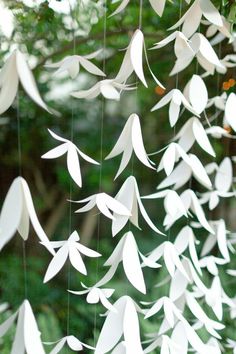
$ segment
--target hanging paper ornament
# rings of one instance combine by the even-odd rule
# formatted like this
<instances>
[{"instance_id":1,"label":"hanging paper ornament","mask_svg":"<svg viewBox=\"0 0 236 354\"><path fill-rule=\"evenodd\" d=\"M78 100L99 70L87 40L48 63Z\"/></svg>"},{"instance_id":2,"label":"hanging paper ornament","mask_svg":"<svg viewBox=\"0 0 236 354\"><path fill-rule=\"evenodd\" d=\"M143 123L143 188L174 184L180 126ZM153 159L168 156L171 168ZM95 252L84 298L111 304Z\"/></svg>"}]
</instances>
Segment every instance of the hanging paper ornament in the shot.
<instances>
[{"instance_id":1,"label":"hanging paper ornament","mask_svg":"<svg viewBox=\"0 0 236 354\"><path fill-rule=\"evenodd\" d=\"M45 65L45 67L50 68L55 68L57 69L54 74L55 75L56 75L62 72L67 71L71 78L75 79L79 73L80 69L80 65L81 66L88 72L95 75L102 76L106 76L104 72L102 71L95 65L91 62L88 60L94 58L99 54L100 54L102 50L99 50L95 52L85 56L77 55L68 56L56 63L49 64Z\"/></svg>"},{"instance_id":2,"label":"hanging paper ornament","mask_svg":"<svg viewBox=\"0 0 236 354\"><path fill-rule=\"evenodd\" d=\"M21 177L17 177L12 183L9 189L3 204L0 217L0 251L4 246L5 244L9 242L16 232L18 231L21 236L24 240L28 240L29 230L29 221L30 221L38 237L51 254L55 254L54 250L47 236L43 230L38 220L33 203L32 198L27 182Z\"/></svg>"},{"instance_id":3,"label":"hanging paper ornament","mask_svg":"<svg viewBox=\"0 0 236 354\"><path fill-rule=\"evenodd\" d=\"M18 87L19 81L20 81L25 91L32 100L37 104L48 112L52 113L42 99L39 93L35 80L26 60L23 54L19 50L15 50L9 57L2 68L0 72L0 114L4 113L12 104L17 94Z\"/></svg>"},{"instance_id":4,"label":"hanging paper ornament","mask_svg":"<svg viewBox=\"0 0 236 354\"><path fill-rule=\"evenodd\" d=\"M80 156L85 160L93 164L99 165L99 163L94 160L87 155L83 153L80 149L78 149L76 145L69 140L63 138L59 136L53 132L49 129L48 130L49 132L53 138L63 143L57 147L51 150L42 156L42 158L47 159L52 159L57 158L65 154L67 154L67 167L70 174L70 175L76 184L80 187L82 187L82 181L80 168L79 157Z\"/></svg>"}]
</instances>

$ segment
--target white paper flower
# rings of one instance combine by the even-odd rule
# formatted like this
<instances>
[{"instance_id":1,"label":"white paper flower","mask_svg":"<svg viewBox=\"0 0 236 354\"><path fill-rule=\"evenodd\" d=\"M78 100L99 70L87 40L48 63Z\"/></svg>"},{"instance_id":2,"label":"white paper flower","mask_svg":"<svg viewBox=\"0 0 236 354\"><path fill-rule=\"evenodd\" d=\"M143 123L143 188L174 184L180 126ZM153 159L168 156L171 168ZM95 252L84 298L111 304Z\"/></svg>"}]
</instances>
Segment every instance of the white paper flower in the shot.
<instances>
[{"instance_id":1,"label":"white paper flower","mask_svg":"<svg viewBox=\"0 0 236 354\"><path fill-rule=\"evenodd\" d=\"M104 354L109 352L118 344L123 334L124 338L124 344L126 349L126 353L130 353L143 354L143 351L141 343L138 316L137 312L136 305L132 299L128 296L123 296L118 299L114 305L116 312L112 311L109 311L104 323L98 339L95 351L95 354Z\"/></svg>"},{"instance_id":2,"label":"white paper flower","mask_svg":"<svg viewBox=\"0 0 236 354\"><path fill-rule=\"evenodd\" d=\"M35 80L26 60L23 54L19 50L15 50L9 57L2 68L0 72L0 114L4 113L12 104L16 96L18 88L19 82L20 81L24 89L27 94L34 102L47 111L51 113L49 109L42 99L39 93Z\"/></svg>"},{"instance_id":3,"label":"white paper flower","mask_svg":"<svg viewBox=\"0 0 236 354\"><path fill-rule=\"evenodd\" d=\"M53 249L47 236L41 226L38 220L34 207L31 194L27 182L21 177L17 177L12 183L5 198L2 208L0 216L0 251L4 246L5 244L9 242L17 231L24 240L28 240L29 230L29 221L30 221L38 237L51 254L55 254Z\"/></svg>"},{"instance_id":4,"label":"white paper flower","mask_svg":"<svg viewBox=\"0 0 236 354\"><path fill-rule=\"evenodd\" d=\"M42 154L42 158L47 159L52 159L57 158L65 154L67 154L67 167L70 175L76 184L80 187L82 187L82 182L80 166L79 157L80 156L85 160L93 164L99 165L99 163L94 160L87 155L83 153L80 149L78 149L76 145L69 140L61 137L56 134L49 129L48 130L49 132L53 138L63 143L55 148L51 150L43 155Z\"/></svg>"},{"instance_id":5,"label":"white paper flower","mask_svg":"<svg viewBox=\"0 0 236 354\"><path fill-rule=\"evenodd\" d=\"M195 115L198 116L197 112L194 109L188 102L180 90L176 89L172 89L169 93L164 96L151 110L152 112L161 108L166 105L170 103L169 110L169 119L171 127L175 126L179 118L181 104L183 104L186 109Z\"/></svg>"},{"instance_id":6,"label":"white paper flower","mask_svg":"<svg viewBox=\"0 0 236 354\"><path fill-rule=\"evenodd\" d=\"M25 352L28 354L45 354L45 352L41 340L41 334L38 328L32 309L28 300L24 300L24 301L17 311L3 323L0 326L0 338L4 336L9 330L13 325L16 319L17 319L16 331L15 336L11 350L11 354L24 354Z\"/></svg>"},{"instance_id":7,"label":"white paper flower","mask_svg":"<svg viewBox=\"0 0 236 354\"><path fill-rule=\"evenodd\" d=\"M146 49L144 40L144 36L141 30L137 29L134 33L131 39L119 71L115 79L116 81L124 83L126 82L133 72L135 72L137 76L144 85L146 87L148 87L144 74L143 69L143 51L146 58L147 65L150 73L155 81L160 87L165 88L155 76L152 71L149 64Z\"/></svg>"},{"instance_id":8,"label":"white paper flower","mask_svg":"<svg viewBox=\"0 0 236 354\"><path fill-rule=\"evenodd\" d=\"M137 227L139 228L138 219L138 210L141 214L149 226L156 232L163 235L163 234L153 223L150 219L142 203L138 187L136 180L134 176L129 176L125 181L121 187L115 198L118 202L125 206L129 211L129 215L120 214L115 211L113 215L114 217L112 224L112 235L114 236L123 229L123 228L127 223L129 221Z\"/></svg>"},{"instance_id":9,"label":"white paper flower","mask_svg":"<svg viewBox=\"0 0 236 354\"><path fill-rule=\"evenodd\" d=\"M44 279L44 283L45 283L52 279L62 268L68 257L70 262L75 269L82 274L87 275L87 271L85 265L81 256L81 253L89 257L99 257L102 255L95 251L94 251L87 247L83 245L79 242L80 238L77 232L75 230L70 236L67 241L56 241L51 243L54 248L60 248L54 256L47 269Z\"/></svg>"},{"instance_id":10,"label":"white paper flower","mask_svg":"<svg viewBox=\"0 0 236 354\"><path fill-rule=\"evenodd\" d=\"M68 56L56 63L49 64L45 65L46 67L51 68L55 68L57 69L54 75L58 74L64 71L67 71L71 78L74 79L76 78L80 70L80 66L81 66L87 71L92 74L100 76L106 76L104 72L102 71L95 65L91 62L88 60L94 58L102 51L100 50L85 56L77 55Z\"/></svg>"},{"instance_id":11,"label":"white paper flower","mask_svg":"<svg viewBox=\"0 0 236 354\"><path fill-rule=\"evenodd\" d=\"M207 135L208 131L204 129L203 125L202 124L198 118L194 117L192 117L184 124L180 130L176 135L174 139L178 140L178 144L182 147L185 152L188 152L194 144L195 140L201 148L209 154L214 157L215 157L215 153L209 140Z\"/></svg>"},{"instance_id":12,"label":"white paper flower","mask_svg":"<svg viewBox=\"0 0 236 354\"><path fill-rule=\"evenodd\" d=\"M69 292L76 295L82 295L87 294L86 301L90 304L96 304L100 302L106 308L111 311L116 311L112 304L109 302L108 298L110 298L114 292L116 290L107 288L101 288L96 285L92 287L87 287L82 283L81 282L82 286L87 290L75 291L70 290Z\"/></svg>"},{"instance_id":13,"label":"white paper flower","mask_svg":"<svg viewBox=\"0 0 236 354\"><path fill-rule=\"evenodd\" d=\"M118 80L114 79L106 79L96 83L94 86L87 90L82 90L71 93L71 96L81 99L89 99L87 100L93 99L99 95L102 94L102 96L108 99L119 101L120 99L120 95L122 91L134 90L136 88L131 85L127 85L119 82Z\"/></svg>"},{"instance_id":14,"label":"white paper flower","mask_svg":"<svg viewBox=\"0 0 236 354\"><path fill-rule=\"evenodd\" d=\"M110 197L108 194L104 193L98 193L79 201L74 201L77 203L84 203L88 202L85 206L77 210L76 213L79 213L86 212L92 209L96 206L100 211L103 214L107 217L113 220L118 216L130 217L132 215L131 214L127 207L120 202L114 198ZM110 211L110 209L113 213L113 216Z\"/></svg>"},{"instance_id":15,"label":"white paper flower","mask_svg":"<svg viewBox=\"0 0 236 354\"><path fill-rule=\"evenodd\" d=\"M110 268L103 278L96 283L95 287L100 287L104 285L111 280L115 273L118 267L118 266L122 261L124 271L128 279L133 286L139 291L146 294L146 287L142 270L141 268L140 257L143 262L143 265L152 268L159 268L160 265L146 257L140 252L136 243L133 233L130 231L123 236L108 259L104 265L110 267Z\"/></svg>"},{"instance_id":16,"label":"white paper flower","mask_svg":"<svg viewBox=\"0 0 236 354\"><path fill-rule=\"evenodd\" d=\"M179 28L179 26L183 25L182 27L182 31L185 35L188 38L192 36L198 29L200 25L202 16L203 16L211 23L219 27L223 27L223 22L220 14L216 8L214 6L210 0L195 0L193 4L176 24L169 29L171 30Z\"/></svg>"},{"instance_id":17,"label":"white paper flower","mask_svg":"<svg viewBox=\"0 0 236 354\"><path fill-rule=\"evenodd\" d=\"M131 157L133 151L139 160L146 166L154 170L154 167L150 164L153 164L148 157L144 147L140 122L139 118L137 114L131 114L126 123L113 149L105 159L110 159L122 153L122 159L117 173L115 179L120 175L127 165Z\"/></svg>"},{"instance_id":18,"label":"white paper flower","mask_svg":"<svg viewBox=\"0 0 236 354\"><path fill-rule=\"evenodd\" d=\"M94 348L82 342L74 336L72 335L68 335L68 336L61 338L59 341L55 342L50 342L44 343L49 345L53 344L57 344L56 345L50 353L51 354L56 354L60 352L63 347L64 347L66 343L68 347L72 350L78 352L76 351L81 351L85 348L92 350L94 350Z\"/></svg>"}]
</instances>

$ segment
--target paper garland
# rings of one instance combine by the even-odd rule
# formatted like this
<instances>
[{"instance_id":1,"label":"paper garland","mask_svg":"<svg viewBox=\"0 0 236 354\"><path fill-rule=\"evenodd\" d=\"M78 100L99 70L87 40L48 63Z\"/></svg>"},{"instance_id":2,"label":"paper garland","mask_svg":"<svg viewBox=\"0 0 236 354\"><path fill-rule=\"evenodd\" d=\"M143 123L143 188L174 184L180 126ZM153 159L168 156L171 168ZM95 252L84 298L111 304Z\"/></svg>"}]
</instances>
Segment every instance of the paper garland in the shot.
<instances>
[{"instance_id":1,"label":"paper garland","mask_svg":"<svg viewBox=\"0 0 236 354\"><path fill-rule=\"evenodd\" d=\"M58 341L44 344L56 344L50 354L57 354L66 344L75 352L84 348L95 350L95 354L113 353L118 354L148 353L157 350L162 354L187 354L188 350L203 354L216 354L224 352L220 333L224 327L223 320L223 304L227 306L232 315L235 310L236 304L225 292L221 283L219 269L221 265L228 265L228 275L236 276L236 271L230 267L231 252L235 252L234 248L235 240L228 230L224 220L208 220L204 210L206 205L210 211L217 207L221 198L235 197L233 167L236 158L225 156L219 164L212 162L204 166L197 156L190 151L196 142L210 160L217 155L210 140L236 137L214 122L209 128L209 113L213 105L223 116L223 124L230 126L236 133L236 96L234 92L209 98L204 77L217 73L226 73L228 68L236 66L235 54L229 54L221 60L212 47L224 38L232 39L229 25L210 0L195 0L179 21L169 30L176 30L151 48L160 50L174 40L175 65L169 75L174 75L187 68L195 57L204 71L203 75L194 73L182 91L177 87L169 91L151 110L156 111L169 104L169 118L170 126L182 125L179 131L164 149L156 170L146 151L139 118L136 112L130 115L118 139L106 160L122 154L121 162L115 177L117 179L127 166L133 152L141 163L153 173L164 171L166 175L158 187L159 191L141 198L136 178L132 175L126 179L114 198L101 191L77 202L86 204L76 212L87 212L96 206L100 212L112 221L111 235L120 238L114 250L104 265L110 269L92 287L82 284L83 290L69 290L75 295L86 295L87 304L101 303L108 311L95 348L85 344L75 337L68 335ZM20 176L12 183L3 204L0 219L0 250L4 247L18 231L24 240L28 239L30 221L42 245L46 247L53 257L47 269L44 281L50 281L60 270L68 258L78 272L86 275L87 271L80 253L90 257L100 257L99 253L81 244L76 230L64 241L49 241L36 216L31 194L27 182ZM164 88L150 68L145 43L145 31L138 29L133 33L127 48L118 74L112 79L107 78L97 82L92 88L71 93L73 97L81 99L92 99L101 94L107 99L119 100L121 92L137 89L127 82L134 73L146 88L148 84L144 72L144 57L151 75L157 84ZM34 78L22 53L17 49L9 56L0 72L0 114L4 113L12 104L17 93L19 81L30 98L44 109L52 113L40 96ZM150 218L143 204L143 199L151 199L153 204L160 198L164 199L165 216L162 225L166 231L180 219L186 223L175 237L162 242L146 256L138 248L135 232L122 230L130 223L140 230L138 216L139 212L151 229L160 235L164 235ZM167 281L170 285L166 295L151 303L138 304L125 294L113 303L112 297L115 290L106 286L113 277L120 263L123 263L124 272L130 283L138 291L148 295L143 267L152 268L154 272L167 271ZM4 335L18 317L16 333L11 354L44 354L45 352L30 304L26 299L16 312L0 326L0 338ZM49 130L51 136L62 143L41 157L47 159L53 159L66 154L68 172L78 186L82 188L82 181L79 157L92 164L99 164L85 154L71 141L63 138ZM78 76L81 66L91 74L105 76L104 72L91 62L101 51L87 55L75 55L66 57L59 62L46 65L57 70L55 74L67 71L72 80ZM146 322L150 316L159 318L160 325L155 333L149 334L147 342L140 333L139 316L143 316ZM162 16L167 1L150 0L150 4L158 15ZM185 185L193 177L202 185L199 193ZM112 15L117 15L126 8L130 0L123 0ZM205 240L198 240L195 235L198 228L204 228ZM210 287L205 285L203 274L207 271L212 280ZM226 347L236 350L235 340L228 338ZM197 333L201 328L209 335L204 342ZM206 36L198 30L200 23L207 26ZM212 319L205 309L210 308L218 320ZM182 119L181 105L185 109L188 120ZM186 309L192 316L190 323L185 316ZM211 254L214 247L218 249L217 257ZM161 321L159 315L161 311L165 314ZM211 42L207 38L215 36ZM215 37L219 31L220 39Z\"/></svg>"}]
</instances>

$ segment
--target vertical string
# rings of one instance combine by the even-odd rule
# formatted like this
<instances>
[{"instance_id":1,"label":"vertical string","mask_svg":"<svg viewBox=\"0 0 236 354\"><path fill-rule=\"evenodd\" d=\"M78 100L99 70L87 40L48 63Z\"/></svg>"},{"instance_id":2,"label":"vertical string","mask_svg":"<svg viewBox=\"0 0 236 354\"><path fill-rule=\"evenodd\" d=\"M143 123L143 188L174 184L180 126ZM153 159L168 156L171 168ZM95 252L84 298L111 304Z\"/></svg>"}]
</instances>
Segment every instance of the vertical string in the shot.
<instances>
[{"instance_id":1,"label":"vertical string","mask_svg":"<svg viewBox=\"0 0 236 354\"><path fill-rule=\"evenodd\" d=\"M105 99L102 95L101 104L101 108L100 131L100 158L99 181L99 193L103 192L102 191L102 184L103 162L103 150L104 132L104 128L105 106ZM106 68L106 46L107 24L106 10L107 6L107 0L104 0L103 3L103 58L103 72L105 72ZM100 240L101 218L101 214L99 213L97 219L98 217L97 226L97 233L96 248L97 252L99 252L100 246ZM97 304L95 304L94 309L95 307L94 314L94 348L96 345L96 340L97 318ZM97 258L96 261L96 265L95 280L97 284L98 278L98 272L99 262Z\"/></svg>"},{"instance_id":2,"label":"vertical string","mask_svg":"<svg viewBox=\"0 0 236 354\"><path fill-rule=\"evenodd\" d=\"M178 89L179 87L179 73L176 74L175 88ZM180 0L179 5L179 21L182 15L182 0ZM167 236L168 241L170 241L171 235L171 226L168 231ZM173 138L175 138L176 132L176 125L174 125L173 130ZM178 29L180 32L181 28L181 24Z\"/></svg>"},{"instance_id":3,"label":"vertical string","mask_svg":"<svg viewBox=\"0 0 236 354\"><path fill-rule=\"evenodd\" d=\"M71 292L67 291L67 316L66 331L68 337L70 334L70 293ZM73 43L73 54L75 55L76 44L75 41L75 35L74 20L72 4L71 4L70 0L69 1L70 12L71 18L72 27ZM71 110L70 135L70 139L72 143L74 140L74 107L72 104ZM68 231L68 237L72 232L72 204L70 201L69 206L69 212ZM67 276L67 287L68 291L70 289L71 279L71 267L69 262L68 261ZM72 180L70 178L69 191L69 200L72 200L73 188Z\"/></svg>"},{"instance_id":4,"label":"vertical string","mask_svg":"<svg viewBox=\"0 0 236 354\"><path fill-rule=\"evenodd\" d=\"M16 102L17 120L17 139L18 159L18 174L21 178L22 176L22 153L21 134L20 111L19 90L18 92L17 90ZM25 246L26 241L22 239L22 248L23 268L24 288L24 298L27 299L28 295L27 276L27 269L26 250L26 244Z\"/></svg>"}]
</instances>

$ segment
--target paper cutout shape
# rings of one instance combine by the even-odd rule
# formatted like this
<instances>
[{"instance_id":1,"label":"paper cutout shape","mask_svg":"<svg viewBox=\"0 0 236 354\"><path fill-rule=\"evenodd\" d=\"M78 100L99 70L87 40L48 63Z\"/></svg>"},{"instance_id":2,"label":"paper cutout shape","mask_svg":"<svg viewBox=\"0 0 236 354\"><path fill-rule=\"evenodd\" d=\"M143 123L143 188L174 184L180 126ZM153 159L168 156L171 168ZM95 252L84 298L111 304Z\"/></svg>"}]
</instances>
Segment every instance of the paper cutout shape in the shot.
<instances>
[{"instance_id":1,"label":"paper cutout shape","mask_svg":"<svg viewBox=\"0 0 236 354\"><path fill-rule=\"evenodd\" d=\"M146 287L143 275L139 257L143 260L143 265L152 268L159 268L160 265L145 257L139 250L134 237L133 233L130 231L123 236L108 259L104 265L110 267L110 268L103 278L100 280L98 282L95 286L102 286L112 279L118 267L120 262L122 262L124 271L129 281L136 289L146 295Z\"/></svg>"},{"instance_id":2,"label":"paper cutout shape","mask_svg":"<svg viewBox=\"0 0 236 354\"><path fill-rule=\"evenodd\" d=\"M19 82L20 81L25 91L30 98L38 105L50 113L52 113L42 99L39 93L35 80L26 60L23 54L18 50L14 50L5 63L0 72L0 114L4 113L12 104L16 96L18 88Z\"/></svg>"},{"instance_id":3,"label":"paper cutout shape","mask_svg":"<svg viewBox=\"0 0 236 354\"><path fill-rule=\"evenodd\" d=\"M177 184L179 189L179 185L177 183L180 179L181 186L187 182L192 174L194 175L198 182L208 189L211 189L212 184L206 171L199 160L196 155L192 154L187 155L183 149L179 145L175 143L171 143L167 148L161 160L157 170L159 172L164 168L167 175L167 178L162 181L158 188L158 189L163 188L169 187L170 185ZM175 162L179 160L180 157L184 160L177 166L175 170L173 170ZM180 173L181 169L184 169L185 174Z\"/></svg>"},{"instance_id":4,"label":"paper cutout shape","mask_svg":"<svg viewBox=\"0 0 236 354\"><path fill-rule=\"evenodd\" d=\"M182 147L185 152L188 152L194 144L195 140L201 148L209 154L214 157L215 157L215 153L211 144L208 138L207 133L209 133L209 131L205 130L202 124L198 118L194 117L192 117L186 122L177 134L174 139L178 140L178 144ZM210 132L214 132L214 130L210 130Z\"/></svg>"},{"instance_id":5,"label":"paper cutout shape","mask_svg":"<svg viewBox=\"0 0 236 354\"><path fill-rule=\"evenodd\" d=\"M129 220L134 225L139 228L138 221L138 209L141 213L146 222L155 232L159 234L163 234L153 223L149 217L142 203L138 187L136 180L134 176L129 176L125 181L121 187L119 191L115 197L115 200L125 206L129 211L129 215L125 214L117 213L115 210L113 215L112 230L112 235L114 236L122 230Z\"/></svg>"},{"instance_id":6,"label":"paper cutout shape","mask_svg":"<svg viewBox=\"0 0 236 354\"><path fill-rule=\"evenodd\" d=\"M202 204L208 203L209 205L209 209L212 210L216 208L219 203L221 197L225 198L235 196L235 191L231 192L229 191L232 187L233 179L233 170L232 163L229 157L225 157L222 161L219 166L216 166L216 171L215 180L214 184L215 190L209 192L203 193L202 192L202 196L200 200ZM215 171L213 170L209 172L213 173Z\"/></svg>"},{"instance_id":7,"label":"paper cutout shape","mask_svg":"<svg viewBox=\"0 0 236 354\"><path fill-rule=\"evenodd\" d=\"M23 240L27 240L29 233L29 220L31 223L37 236L43 243L50 253L55 254L53 249L47 236L41 226L37 217L33 203L31 194L26 180L21 177L17 177L12 183L5 198L2 208L0 218L0 250L9 242L17 231L18 231Z\"/></svg>"},{"instance_id":8,"label":"paper cutout shape","mask_svg":"<svg viewBox=\"0 0 236 354\"><path fill-rule=\"evenodd\" d=\"M45 67L49 68L53 68L57 69L54 74L55 75L56 75L62 72L67 71L71 78L75 79L79 73L81 65L87 72L88 72L95 75L102 76L106 76L104 72L101 70L89 60L94 58L99 54L101 53L101 49L97 51L92 53L88 55L83 56L79 55L66 56L66 57L58 62L45 65Z\"/></svg>"},{"instance_id":9,"label":"paper cutout shape","mask_svg":"<svg viewBox=\"0 0 236 354\"><path fill-rule=\"evenodd\" d=\"M75 269L82 274L87 275L87 271L85 265L81 256L81 253L89 257L100 257L101 254L83 245L79 242L80 238L77 232L75 230L70 236L67 241L56 241L51 243L54 248L59 248L59 249L54 256L49 265L46 272L44 279L44 283L45 283L52 279L62 268L68 258L69 258L70 262Z\"/></svg>"},{"instance_id":10,"label":"paper cutout shape","mask_svg":"<svg viewBox=\"0 0 236 354\"><path fill-rule=\"evenodd\" d=\"M200 114L206 109L208 101L208 92L205 84L203 80L200 76L195 74L196 75L193 75L191 79L186 86L184 90L184 94L186 98L197 113Z\"/></svg>"},{"instance_id":11,"label":"paper cutout shape","mask_svg":"<svg viewBox=\"0 0 236 354\"><path fill-rule=\"evenodd\" d=\"M172 185L174 185L175 190L183 186L191 177L193 175L197 181L205 187L205 188L210 189L212 188L212 184L207 174L205 169L202 165L200 161L197 157L197 156L192 154L188 154L188 159L186 160L181 161L177 166L171 173L171 174L164 179L158 186L157 188L159 189L166 188Z\"/></svg>"},{"instance_id":12,"label":"paper cutout shape","mask_svg":"<svg viewBox=\"0 0 236 354\"><path fill-rule=\"evenodd\" d=\"M78 352L76 351L81 351L85 348L89 349L94 350L94 348L82 342L74 336L73 335L69 335L64 337L63 338L56 342L44 343L50 345L56 343L56 345L50 353L51 354L56 354L60 352L62 348L66 345L72 350Z\"/></svg>"},{"instance_id":13,"label":"paper cutout shape","mask_svg":"<svg viewBox=\"0 0 236 354\"><path fill-rule=\"evenodd\" d=\"M86 287L82 282L81 285L87 290L78 291L74 291L70 290L69 292L76 295L82 295L87 294L86 301L90 304L96 304L100 302L106 308L111 311L116 311L112 304L107 300L111 297L115 290L114 289L104 288L100 288L95 285L96 286L90 287Z\"/></svg>"},{"instance_id":14,"label":"paper cutout shape","mask_svg":"<svg viewBox=\"0 0 236 354\"><path fill-rule=\"evenodd\" d=\"M12 326L17 318L16 332L15 336L11 350L11 354L28 354L45 354L45 352L40 338L41 334L39 331L32 309L28 300L24 300L24 301L17 311L3 323L0 326L0 338L4 336Z\"/></svg>"},{"instance_id":15,"label":"paper cutout shape","mask_svg":"<svg viewBox=\"0 0 236 354\"><path fill-rule=\"evenodd\" d=\"M113 149L105 159L110 159L122 153L122 159L117 173L115 179L120 175L127 165L131 157L133 151L139 160L146 166L154 170L153 163L148 157L144 147L140 122L139 118L137 114L131 114L126 123Z\"/></svg>"},{"instance_id":16,"label":"paper cutout shape","mask_svg":"<svg viewBox=\"0 0 236 354\"><path fill-rule=\"evenodd\" d=\"M119 101L120 99L120 95L122 91L127 91L137 89L131 85L124 84L115 79L106 79L98 82L88 90L82 90L74 92L71 93L71 96L80 99L88 99L88 100L96 98L97 96L101 94L104 98Z\"/></svg>"},{"instance_id":17,"label":"paper cutout shape","mask_svg":"<svg viewBox=\"0 0 236 354\"><path fill-rule=\"evenodd\" d=\"M65 154L66 152L67 156L67 167L70 175L76 184L80 187L82 187L82 180L80 167L79 156L83 157L82 158L90 163L98 165L100 164L94 160L87 155L82 152L76 145L69 140L61 137L56 134L49 129L48 130L49 132L53 138L63 143L55 148L54 148L48 152L43 155L42 156L43 159L52 159L57 158Z\"/></svg>"},{"instance_id":18,"label":"paper cutout shape","mask_svg":"<svg viewBox=\"0 0 236 354\"><path fill-rule=\"evenodd\" d=\"M132 215L131 214L127 207L120 202L114 198L110 197L108 194L104 193L98 193L79 201L73 201L76 203L84 203L88 202L85 206L77 210L76 213L79 213L86 212L92 209L96 206L100 211L103 214L107 217L113 220L119 215L128 217ZM113 216L110 211L110 209L114 214Z\"/></svg>"},{"instance_id":19,"label":"paper cutout shape","mask_svg":"<svg viewBox=\"0 0 236 354\"><path fill-rule=\"evenodd\" d=\"M117 344L121 338L123 333L124 337L124 343L126 350L126 354L130 353L143 354L143 350L141 345L139 324L137 311L137 307L133 300L128 296L123 296L118 299L114 305L116 312L112 311L109 311L104 323L98 339L97 345L95 350L95 354L104 354L112 350Z\"/></svg>"},{"instance_id":20,"label":"paper cutout shape","mask_svg":"<svg viewBox=\"0 0 236 354\"><path fill-rule=\"evenodd\" d=\"M166 268L169 273L172 278L175 274L175 270L178 269L188 281L189 277L182 264L180 260L179 255L175 246L169 241L165 241L159 246L157 248L150 252L149 256L147 257L150 261L155 262L157 262L162 256L164 261Z\"/></svg>"},{"instance_id":21,"label":"paper cutout shape","mask_svg":"<svg viewBox=\"0 0 236 354\"><path fill-rule=\"evenodd\" d=\"M164 227L168 225L169 221L168 219L173 217L176 221L176 217L179 218L183 216L188 217L187 210L186 212L185 207L181 199L178 194L175 191L167 189L166 190L155 193L150 195L144 196L143 195L142 199L151 199L164 198L164 206L166 214L163 224Z\"/></svg>"},{"instance_id":22,"label":"paper cutout shape","mask_svg":"<svg viewBox=\"0 0 236 354\"><path fill-rule=\"evenodd\" d=\"M183 104L186 109L195 115L198 116L197 112L194 109L188 102L180 90L176 89L172 89L169 93L162 98L151 110L152 112L161 108L169 103L170 103L169 110L169 117L170 127L174 127L177 122L179 118L181 104Z\"/></svg>"},{"instance_id":23,"label":"paper cutout shape","mask_svg":"<svg viewBox=\"0 0 236 354\"><path fill-rule=\"evenodd\" d=\"M178 28L182 25L182 31L188 39L190 37L197 31L201 21L202 16L203 16L211 23L219 27L223 27L223 22L221 16L210 0L195 0L193 4L176 24L170 28L168 29L171 30Z\"/></svg>"},{"instance_id":24,"label":"paper cutout shape","mask_svg":"<svg viewBox=\"0 0 236 354\"><path fill-rule=\"evenodd\" d=\"M144 74L143 69L143 51L146 58L147 65L150 73L157 84L164 89L164 87L156 77L153 73L150 67L148 60L144 39L144 35L140 29L137 29L134 33L131 39L127 49L122 63L119 71L117 75L115 80L119 82L125 83L134 71L140 81L145 85L143 86L148 87Z\"/></svg>"}]
</instances>

